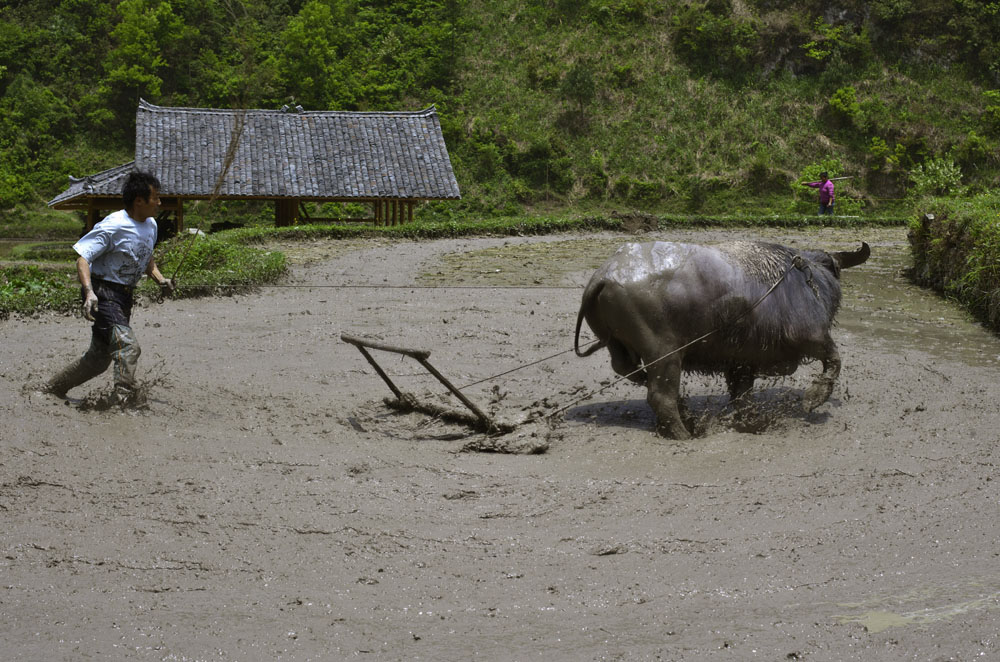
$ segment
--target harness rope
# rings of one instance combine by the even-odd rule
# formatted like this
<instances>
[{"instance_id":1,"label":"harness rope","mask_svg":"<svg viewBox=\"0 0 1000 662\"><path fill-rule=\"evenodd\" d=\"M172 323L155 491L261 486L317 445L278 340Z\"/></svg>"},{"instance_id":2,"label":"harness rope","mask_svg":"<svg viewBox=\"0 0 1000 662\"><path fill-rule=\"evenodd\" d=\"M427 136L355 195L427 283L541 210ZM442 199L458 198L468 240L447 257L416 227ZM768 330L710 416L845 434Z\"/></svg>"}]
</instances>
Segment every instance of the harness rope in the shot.
<instances>
[{"instance_id":1,"label":"harness rope","mask_svg":"<svg viewBox=\"0 0 1000 662\"><path fill-rule=\"evenodd\" d=\"M760 305L784 280L791 271L796 268L804 272L814 293L818 297L809 267L801 255L794 255L789 265L777 280L770 286L768 290L749 307L726 324L718 327L669 352L625 375L621 376L602 387L592 391L547 414L541 414L527 418L522 424L551 419L572 407L601 393L636 374L645 370L650 366L663 360L707 338L744 318ZM576 350L571 348L513 368L509 370L457 387L460 390L494 380L525 368L530 367ZM596 339L585 344L584 348L603 341Z\"/></svg>"},{"instance_id":2,"label":"harness rope","mask_svg":"<svg viewBox=\"0 0 1000 662\"><path fill-rule=\"evenodd\" d=\"M525 368L530 367L573 351L575 350L572 348L551 355L526 364L518 366L504 372L458 387L460 390L499 378ZM584 344L585 347L601 342L599 338Z\"/></svg>"},{"instance_id":3,"label":"harness rope","mask_svg":"<svg viewBox=\"0 0 1000 662\"><path fill-rule=\"evenodd\" d=\"M557 290L566 289L581 290L584 286L532 286L502 285L486 285L480 286L470 285L466 286L450 285L379 285L357 284L261 284L250 286L254 289L277 288L323 288L346 289L472 289L478 290L483 289L491 290L510 289L533 290ZM213 286L220 289L229 288L244 288L248 286L236 284L222 284Z\"/></svg>"},{"instance_id":4,"label":"harness rope","mask_svg":"<svg viewBox=\"0 0 1000 662\"><path fill-rule=\"evenodd\" d=\"M749 307L725 325L720 326L669 352L625 375L621 376L602 387L577 398L566 405L548 414L528 418L524 423L530 423L542 419L550 419L574 406L599 394L655 364L717 333L726 327L736 323L748 315L762 303L784 280L791 271L796 268L806 273L807 279L814 293L818 295L808 266L800 255L795 255L786 269L764 294ZM369 288L384 289L388 288L403 289L580 289L580 286L432 286L398 285L394 286L380 285L290 285L261 285L257 287L286 288ZM552 359L575 350L575 348L567 349L488 377L456 387L461 390L485 383ZM596 339L584 344L584 348L603 341Z\"/></svg>"}]
</instances>

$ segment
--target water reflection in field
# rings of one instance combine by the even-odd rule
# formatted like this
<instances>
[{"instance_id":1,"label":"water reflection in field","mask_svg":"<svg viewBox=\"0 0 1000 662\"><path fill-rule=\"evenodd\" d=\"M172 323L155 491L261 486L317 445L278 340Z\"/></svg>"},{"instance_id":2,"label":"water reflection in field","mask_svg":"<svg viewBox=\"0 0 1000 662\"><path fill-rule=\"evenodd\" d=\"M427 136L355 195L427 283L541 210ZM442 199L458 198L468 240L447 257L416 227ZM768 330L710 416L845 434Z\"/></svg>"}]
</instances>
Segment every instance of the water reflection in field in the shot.
<instances>
[{"instance_id":1,"label":"water reflection in field","mask_svg":"<svg viewBox=\"0 0 1000 662\"><path fill-rule=\"evenodd\" d=\"M959 305L911 282L906 273L912 263L908 245L905 240L896 242L883 242L873 246L872 256L864 266L844 272L844 295L842 309L838 317L839 326L845 331L862 335L887 346L921 350L933 356L960 360L971 365L995 365L1000 362L1000 339L977 322Z\"/></svg>"}]
</instances>

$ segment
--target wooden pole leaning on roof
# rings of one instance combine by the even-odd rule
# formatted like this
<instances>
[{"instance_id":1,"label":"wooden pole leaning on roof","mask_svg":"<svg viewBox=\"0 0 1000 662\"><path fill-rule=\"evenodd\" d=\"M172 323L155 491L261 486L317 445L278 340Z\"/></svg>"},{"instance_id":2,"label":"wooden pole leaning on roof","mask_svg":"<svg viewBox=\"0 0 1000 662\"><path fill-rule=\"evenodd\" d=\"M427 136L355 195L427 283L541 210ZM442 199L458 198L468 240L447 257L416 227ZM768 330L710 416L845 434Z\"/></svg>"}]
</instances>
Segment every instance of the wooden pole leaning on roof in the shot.
<instances>
[{"instance_id":1,"label":"wooden pole leaning on roof","mask_svg":"<svg viewBox=\"0 0 1000 662\"><path fill-rule=\"evenodd\" d=\"M210 197L207 204L209 208L219 196L226 176L235 158L244 126L246 111L242 107L237 112L234 118L234 123L225 155L222 169L217 177ZM196 239L204 234L197 226L189 232L190 237L181 258L170 279L176 284L176 280L190 253ZM183 212L179 206L179 218L182 218ZM178 197L178 206L182 205L181 199Z\"/></svg>"}]
</instances>

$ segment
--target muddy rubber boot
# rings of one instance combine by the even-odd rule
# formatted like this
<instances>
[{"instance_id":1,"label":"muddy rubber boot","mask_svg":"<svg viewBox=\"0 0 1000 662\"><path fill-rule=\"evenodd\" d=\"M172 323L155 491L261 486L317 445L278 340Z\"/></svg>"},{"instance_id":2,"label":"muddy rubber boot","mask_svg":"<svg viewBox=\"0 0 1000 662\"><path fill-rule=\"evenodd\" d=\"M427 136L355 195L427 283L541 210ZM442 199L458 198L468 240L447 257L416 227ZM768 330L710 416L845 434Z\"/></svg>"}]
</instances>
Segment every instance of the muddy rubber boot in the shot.
<instances>
[{"instance_id":1,"label":"muddy rubber boot","mask_svg":"<svg viewBox=\"0 0 1000 662\"><path fill-rule=\"evenodd\" d=\"M122 325L115 325L111 332L110 357L114 364L114 383L117 391L120 388L132 393L136 388L135 373L141 350L130 327Z\"/></svg>"},{"instance_id":2,"label":"muddy rubber boot","mask_svg":"<svg viewBox=\"0 0 1000 662\"><path fill-rule=\"evenodd\" d=\"M69 390L103 373L107 368L111 361L110 357L101 354L92 342L91 347L84 356L68 366L48 381L43 391L65 399Z\"/></svg>"}]
</instances>

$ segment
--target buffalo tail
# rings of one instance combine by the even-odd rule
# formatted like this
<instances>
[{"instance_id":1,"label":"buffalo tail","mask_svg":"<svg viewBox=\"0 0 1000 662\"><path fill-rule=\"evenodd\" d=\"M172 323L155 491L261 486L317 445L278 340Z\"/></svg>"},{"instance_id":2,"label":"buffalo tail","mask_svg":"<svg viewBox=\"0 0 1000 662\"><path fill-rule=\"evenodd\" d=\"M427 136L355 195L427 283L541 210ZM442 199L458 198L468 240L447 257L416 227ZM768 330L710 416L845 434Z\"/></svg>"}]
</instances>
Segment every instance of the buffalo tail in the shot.
<instances>
[{"instance_id":1,"label":"buffalo tail","mask_svg":"<svg viewBox=\"0 0 1000 662\"><path fill-rule=\"evenodd\" d=\"M606 341L600 340L592 346L581 352L579 345L579 340L580 332L585 313L592 302L603 288L603 283L600 283L592 290L588 287L584 294L577 320L574 341L574 351L578 357L587 357L606 346Z\"/></svg>"}]
</instances>

